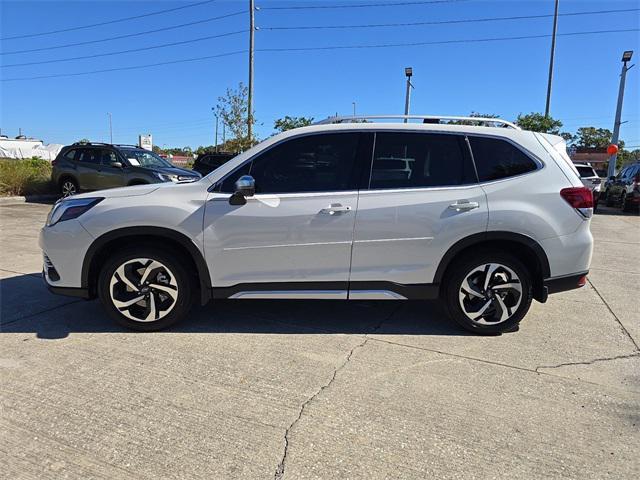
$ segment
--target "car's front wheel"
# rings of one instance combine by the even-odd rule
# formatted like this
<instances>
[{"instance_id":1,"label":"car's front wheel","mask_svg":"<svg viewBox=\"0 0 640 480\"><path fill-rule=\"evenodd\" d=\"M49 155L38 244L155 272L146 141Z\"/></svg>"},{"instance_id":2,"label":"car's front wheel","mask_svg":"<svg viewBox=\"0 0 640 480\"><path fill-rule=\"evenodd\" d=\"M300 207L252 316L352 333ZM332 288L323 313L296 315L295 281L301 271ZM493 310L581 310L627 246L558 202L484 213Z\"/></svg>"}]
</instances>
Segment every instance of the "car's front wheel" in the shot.
<instances>
[{"instance_id":1,"label":"car's front wheel","mask_svg":"<svg viewBox=\"0 0 640 480\"><path fill-rule=\"evenodd\" d=\"M513 256L497 251L487 251L464 257L453 264L445 277L444 292L445 305L451 318L465 329L480 334L496 334L514 329L529 310L532 299L532 285L531 276L527 268Z\"/></svg>"},{"instance_id":2,"label":"car's front wheel","mask_svg":"<svg viewBox=\"0 0 640 480\"><path fill-rule=\"evenodd\" d=\"M163 329L184 318L188 313L192 305L194 283L183 266L184 262L177 256L161 249L140 247L134 247L118 253L106 262L100 272L98 280L98 293L101 301L111 317L125 327L142 331L153 331Z\"/></svg>"},{"instance_id":3,"label":"car's front wheel","mask_svg":"<svg viewBox=\"0 0 640 480\"><path fill-rule=\"evenodd\" d=\"M64 178L60 183L60 192L64 198L74 195L79 193L79 185L74 179L70 178Z\"/></svg>"}]
</instances>

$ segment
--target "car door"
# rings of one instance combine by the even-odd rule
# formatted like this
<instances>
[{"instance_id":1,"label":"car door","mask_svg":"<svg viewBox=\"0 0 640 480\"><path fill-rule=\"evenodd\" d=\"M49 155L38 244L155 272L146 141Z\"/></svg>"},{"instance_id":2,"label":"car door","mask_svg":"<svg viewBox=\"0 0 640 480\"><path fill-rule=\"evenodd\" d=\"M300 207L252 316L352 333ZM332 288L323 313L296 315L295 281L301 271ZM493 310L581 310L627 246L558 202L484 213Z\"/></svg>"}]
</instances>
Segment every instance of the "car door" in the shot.
<instances>
[{"instance_id":1,"label":"car door","mask_svg":"<svg viewBox=\"0 0 640 480\"><path fill-rule=\"evenodd\" d=\"M100 150L95 148L83 148L78 151L76 159L78 178L81 190L95 190L100 188L99 175L100 164L101 160L100 155Z\"/></svg>"},{"instance_id":2,"label":"car door","mask_svg":"<svg viewBox=\"0 0 640 480\"><path fill-rule=\"evenodd\" d=\"M348 132L305 135L288 139L259 154L226 177L209 196L205 211L204 226L205 255L212 277L214 291L224 292L220 296L233 296L237 298L346 298L352 240L362 165L370 156L372 135ZM255 179L256 193L243 205L230 205L228 200L234 189L235 180L246 173Z\"/></svg>"},{"instance_id":3,"label":"car door","mask_svg":"<svg viewBox=\"0 0 640 480\"><path fill-rule=\"evenodd\" d=\"M122 161L118 156L115 151L108 149L103 149L99 151L101 160L99 170L99 176L98 180L99 184L99 188L104 189L127 186L127 178ZM115 166L115 162L119 162L121 166Z\"/></svg>"},{"instance_id":4,"label":"car door","mask_svg":"<svg viewBox=\"0 0 640 480\"><path fill-rule=\"evenodd\" d=\"M421 286L432 282L438 264L447 250L458 240L469 235L486 231L488 214L486 197L478 182L464 135L412 132L377 132L368 189L360 191L354 237L349 298L407 298L406 291L427 293L425 288L407 289L402 286L413 285Z\"/></svg>"}]
</instances>

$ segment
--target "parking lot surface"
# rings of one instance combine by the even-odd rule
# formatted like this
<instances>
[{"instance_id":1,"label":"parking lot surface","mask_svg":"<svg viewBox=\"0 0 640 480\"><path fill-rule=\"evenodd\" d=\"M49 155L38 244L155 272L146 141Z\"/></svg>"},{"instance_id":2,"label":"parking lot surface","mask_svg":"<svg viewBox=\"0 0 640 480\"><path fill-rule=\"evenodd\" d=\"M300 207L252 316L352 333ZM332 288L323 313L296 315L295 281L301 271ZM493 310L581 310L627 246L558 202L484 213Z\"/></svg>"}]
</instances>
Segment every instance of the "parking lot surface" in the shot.
<instances>
[{"instance_id":1,"label":"parking lot surface","mask_svg":"<svg viewBox=\"0 0 640 480\"><path fill-rule=\"evenodd\" d=\"M106 317L99 303L50 295L42 283L37 234L51 206L38 204L1 204L0 213L0 477L10 479L166 478L249 479L527 478L634 479L640 477L640 306L640 218L606 209L592 220L596 248L587 287L552 296L545 305L535 303L518 331L494 337L470 336L449 322L435 302L234 301L216 302L194 310L189 320L161 333L135 333L123 330Z\"/></svg>"}]
</instances>

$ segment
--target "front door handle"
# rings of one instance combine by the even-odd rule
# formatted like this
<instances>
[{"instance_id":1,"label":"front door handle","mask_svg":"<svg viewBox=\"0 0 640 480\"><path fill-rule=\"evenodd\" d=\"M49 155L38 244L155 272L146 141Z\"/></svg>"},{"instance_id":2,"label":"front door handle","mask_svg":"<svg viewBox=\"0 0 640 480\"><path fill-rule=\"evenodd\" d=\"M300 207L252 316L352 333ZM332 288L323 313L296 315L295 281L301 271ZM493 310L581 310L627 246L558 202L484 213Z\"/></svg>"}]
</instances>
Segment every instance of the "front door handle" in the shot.
<instances>
[{"instance_id":1,"label":"front door handle","mask_svg":"<svg viewBox=\"0 0 640 480\"><path fill-rule=\"evenodd\" d=\"M320 210L320 213L323 214L336 215L334 214L346 213L350 211L351 211L351 206L343 206L338 203L334 203L336 204L332 204L327 207Z\"/></svg>"},{"instance_id":2,"label":"front door handle","mask_svg":"<svg viewBox=\"0 0 640 480\"><path fill-rule=\"evenodd\" d=\"M478 208L480 206L478 202L472 202L464 200L463 200L450 204L448 208L457 211L457 212L466 211L472 210Z\"/></svg>"}]
</instances>

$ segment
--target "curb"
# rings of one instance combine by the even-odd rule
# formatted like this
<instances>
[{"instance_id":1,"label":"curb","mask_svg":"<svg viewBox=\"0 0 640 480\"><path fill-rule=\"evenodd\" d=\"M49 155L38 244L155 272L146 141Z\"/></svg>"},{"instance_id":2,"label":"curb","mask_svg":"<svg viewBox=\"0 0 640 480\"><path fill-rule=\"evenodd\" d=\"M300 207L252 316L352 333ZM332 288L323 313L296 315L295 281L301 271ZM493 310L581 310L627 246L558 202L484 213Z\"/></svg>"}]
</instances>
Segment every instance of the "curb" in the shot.
<instances>
[{"instance_id":1,"label":"curb","mask_svg":"<svg viewBox=\"0 0 640 480\"><path fill-rule=\"evenodd\" d=\"M0 197L0 205L6 204L17 203L33 203L49 201L58 199L60 195L54 194L44 194L40 195L20 196L14 196Z\"/></svg>"}]
</instances>

